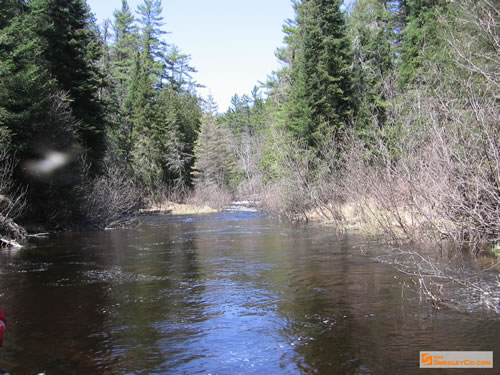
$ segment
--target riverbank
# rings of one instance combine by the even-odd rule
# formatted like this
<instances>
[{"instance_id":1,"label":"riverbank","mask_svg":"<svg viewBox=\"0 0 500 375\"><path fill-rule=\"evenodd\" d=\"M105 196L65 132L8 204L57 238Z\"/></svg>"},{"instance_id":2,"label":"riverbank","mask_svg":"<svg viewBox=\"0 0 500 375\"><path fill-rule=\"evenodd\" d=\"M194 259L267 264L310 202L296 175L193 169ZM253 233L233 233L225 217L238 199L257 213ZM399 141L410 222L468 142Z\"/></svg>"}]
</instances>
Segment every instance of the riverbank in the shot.
<instances>
[{"instance_id":1,"label":"riverbank","mask_svg":"<svg viewBox=\"0 0 500 375\"><path fill-rule=\"evenodd\" d=\"M400 241L409 240L416 236L414 232L425 230L429 231L429 224L426 220L426 215L422 213L418 214L408 211L403 208L395 208L391 209L383 208L372 201L366 200L353 200L342 204L334 206L330 204L320 207L316 207L308 210L305 214L308 221L320 222L326 224L333 224L345 231L354 231L369 235L378 235L387 234L391 239Z\"/></svg>"},{"instance_id":2,"label":"riverbank","mask_svg":"<svg viewBox=\"0 0 500 375\"><path fill-rule=\"evenodd\" d=\"M430 303L434 310L439 310L444 307L460 310L466 310L472 306L481 306L500 315L499 295L494 286L500 274L500 246L484 243L479 250L465 241L459 242L453 236L453 223L439 220L432 216L432 210L421 206L417 210L406 210L401 207L381 207L372 201L352 201L338 206L318 207L305 212L307 220L329 226L339 233L358 233L363 236L374 236L379 241L391 243L391 250L373 257L377 260L390 265L403 274L410 278L411 282L406 286L419 294L422 299ZM455 295L457 287L462 291L462 295L458 300ZM364 253L368 249L360 249Z\"/></svg>"},{"instance_id":3,"label":"riverbank","mask_svg":"<svg viewBox=\"0 0 500 375\"><path fill-rule=\"evenodd\" d=\"M0 247L9 247L17 248L21 247L20 242L24 240L28 237L28 234L24 228L20 226L10 218L6 217L0 215Z\"/></svg>"},{"instance_id":4,"label":"riverbank","mask_svg":"<svg viewBox=\"0 0 500 375\"><path fill-rule=\"evenodd\" d=\"M178 203L170 201L166 201L159 204L154 204L150 205L146 208L140 210L141 213L155 212L159 212L164 214L177 215L187 215L198 214L215 213L219 211L212 208L207 205L197 205L185 203Z\"/></svg>"},{"instance_id":5,"label":"riverbank","mask_svg":"<svg viewBox=\"0 0 500 375\"><path fill-rule=\"evenodd\" d=\"M457 235L458 231L451 220L447 220L435 213L432 207L426 207L422 205L411 208L394 206L390 207L383 207L372 200L363 200L351 201L334 207L330 205L311 209L306 212L305 216L308 221L314 222L334 227L336 231L349 232L355 232L365 235L383 237L386 241L399 244L411 243L419 247L435 247L441 249L445 247L451 247L461 249L468 249L475 257L488 258L497 263L494 268L500 271L500 244L482 243L476 243L468 242L466 238L461 238Z\"/></svg>"},{"instance_id":6,"label":"riverbank","mask_svg":"<svg viewBox=\"0 0 500 375\"><path fill-rule=\"evenodd\" d=\"M446 240L451 240L462 245L467 245L466 240L458 241L456 234L456 229L451 221L439 216L432 207L428 207L424 205L415 205L411 207L394 205L388 206L371 199L358 199L335 205L329 204L308 209L299 220L318 222L328 225L333 225L343 231L353 231L368 235L384 235L390 240L398 242L427 242L431 240L437 243Z\"/></svg>"},{"instance_id":7,"label":"riverbank","mask_svg":"<svg viewBox=\"0 0 500 375\"><path fill-rule=\"evenodd\" d=\"M184 203L178 203L170 201L165 201L159 204L152 204L143 209L139 209L135 214L125 215L109 223L101 229L110 229L121 228L135 225L137 222L137 215L150 214L175 215L190 215L214 213L219 211L207 205L200 205ZM11 219L0 217L0 247L15 248L20 248L25 240L30 236L27 232L37 233L50 231L50 229L44 227L31 225L27 230L16 223ZM80 229L87 227L75 227Z\"/></svg>"}]
</instances>

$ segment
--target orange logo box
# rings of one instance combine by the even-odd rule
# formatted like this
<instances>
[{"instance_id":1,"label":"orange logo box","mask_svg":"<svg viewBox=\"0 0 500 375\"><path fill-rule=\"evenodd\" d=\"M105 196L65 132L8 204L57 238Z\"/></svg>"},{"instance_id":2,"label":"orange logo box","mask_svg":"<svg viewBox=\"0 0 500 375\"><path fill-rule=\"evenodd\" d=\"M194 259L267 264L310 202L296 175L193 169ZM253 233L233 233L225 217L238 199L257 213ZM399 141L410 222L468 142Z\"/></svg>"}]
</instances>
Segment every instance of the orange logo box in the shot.
<instances>
[{"instance_id":1,"label":"orange logo box","mask_svg":"<svg viewBox=\"0 0 500 375\"><path fill-rule=\"evenodd\" d=\"M429 366L432 365L432 355L428 353L421 353L421 358L420 363L425 366Z\"/></svg>"}]
</instances>

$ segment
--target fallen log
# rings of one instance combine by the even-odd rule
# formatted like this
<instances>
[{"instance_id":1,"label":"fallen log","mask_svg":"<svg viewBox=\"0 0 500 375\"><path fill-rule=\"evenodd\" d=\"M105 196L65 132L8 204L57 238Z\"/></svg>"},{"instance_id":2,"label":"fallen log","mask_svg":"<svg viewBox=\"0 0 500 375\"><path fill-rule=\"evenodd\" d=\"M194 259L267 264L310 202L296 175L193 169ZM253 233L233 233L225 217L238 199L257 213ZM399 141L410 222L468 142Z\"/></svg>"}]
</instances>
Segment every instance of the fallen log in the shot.
<instances>
[{"instance_id":1,"label":"fallen log","mask_svg":"<svg viewBox=\"0 0 500 375\"><path fill-rule=\"evenodd\" d=\"M21 248L22 246L17 241L13 240L3 239L5 238L0 238L0 247L15 248Z\"/></svg>"},{"instance_id":2,"label":"fallen log","mask_svg":"<svg viewBox=\"0 0 500 375\"><path fill-rule=\"evenodd\" d=\"M7 247L21 247L19 242L27 238L28 234L25 229L20 226L16 223L10 218L6 217L0 215L0 245Z\"/></svg>"}]
</instances>

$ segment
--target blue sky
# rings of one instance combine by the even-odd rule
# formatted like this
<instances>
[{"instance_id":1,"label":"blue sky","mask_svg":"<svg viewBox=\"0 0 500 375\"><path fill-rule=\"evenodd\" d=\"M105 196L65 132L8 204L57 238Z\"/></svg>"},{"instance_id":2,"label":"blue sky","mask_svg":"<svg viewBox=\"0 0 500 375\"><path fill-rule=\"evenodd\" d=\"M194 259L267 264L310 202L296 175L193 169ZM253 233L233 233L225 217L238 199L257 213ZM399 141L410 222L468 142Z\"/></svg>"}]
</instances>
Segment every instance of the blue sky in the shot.
<instances>
[{"instance_id":1,"label":"blue sky","mask_svg":"<svg viewBox=\"0 0 500 375\"><path fill-rule=\"evenodd\" d=\"M166 43L175 44L184 52L192 56L191 64L199 71L194 77L199 83L205 85L207 89L200 89L200 94L205 97L211 92L219 106L219 111L224 112L229 105L231 97L236 93L241 95L249 92L258 81L264 81L269 74L280 66L274 55L275 49L282 44L283 37L282 26L285 19L293 17L292 0L163 0L164 29L171 33L165 36ZM100 23L107 18L113 20L112 11L121 7L121 0L86 0ZM134 11L143 0L128 0L129 6Z\"/></svg>"}]
</instances>

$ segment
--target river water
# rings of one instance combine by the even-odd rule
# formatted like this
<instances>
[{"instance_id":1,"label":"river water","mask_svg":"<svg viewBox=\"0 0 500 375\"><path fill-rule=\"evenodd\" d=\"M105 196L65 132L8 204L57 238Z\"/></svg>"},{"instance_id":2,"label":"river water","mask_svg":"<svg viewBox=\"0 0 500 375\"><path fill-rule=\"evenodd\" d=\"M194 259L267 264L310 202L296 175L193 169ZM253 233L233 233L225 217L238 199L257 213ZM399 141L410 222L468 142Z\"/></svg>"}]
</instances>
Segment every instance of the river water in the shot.
<instances>
[{"instance_id":1,"label":"river water","mask_svg":"<svg viewBox=\"0 0 500 375\"><path fill-rule=\"evenodd\" d=\"M499 353L500 320L497 315L480 310L469 312L444 307L436 312L414 291L404 286L410 279L390 265L376 260L376 254L385 251L384 244L356 235L337 235L326 227L277 223L256 212L226 212L199 216L161 216L146 218L139 228L89 233L65 233L34 241L31 246L18 251L0 250L0 306L8 316L8 329L0 355L0 366L13 374L34 374L44 371L48 374L284 374L314 373L323 374L409 374L418 372L419 351L493 351Z\"/></svg>"}]
</instances>

